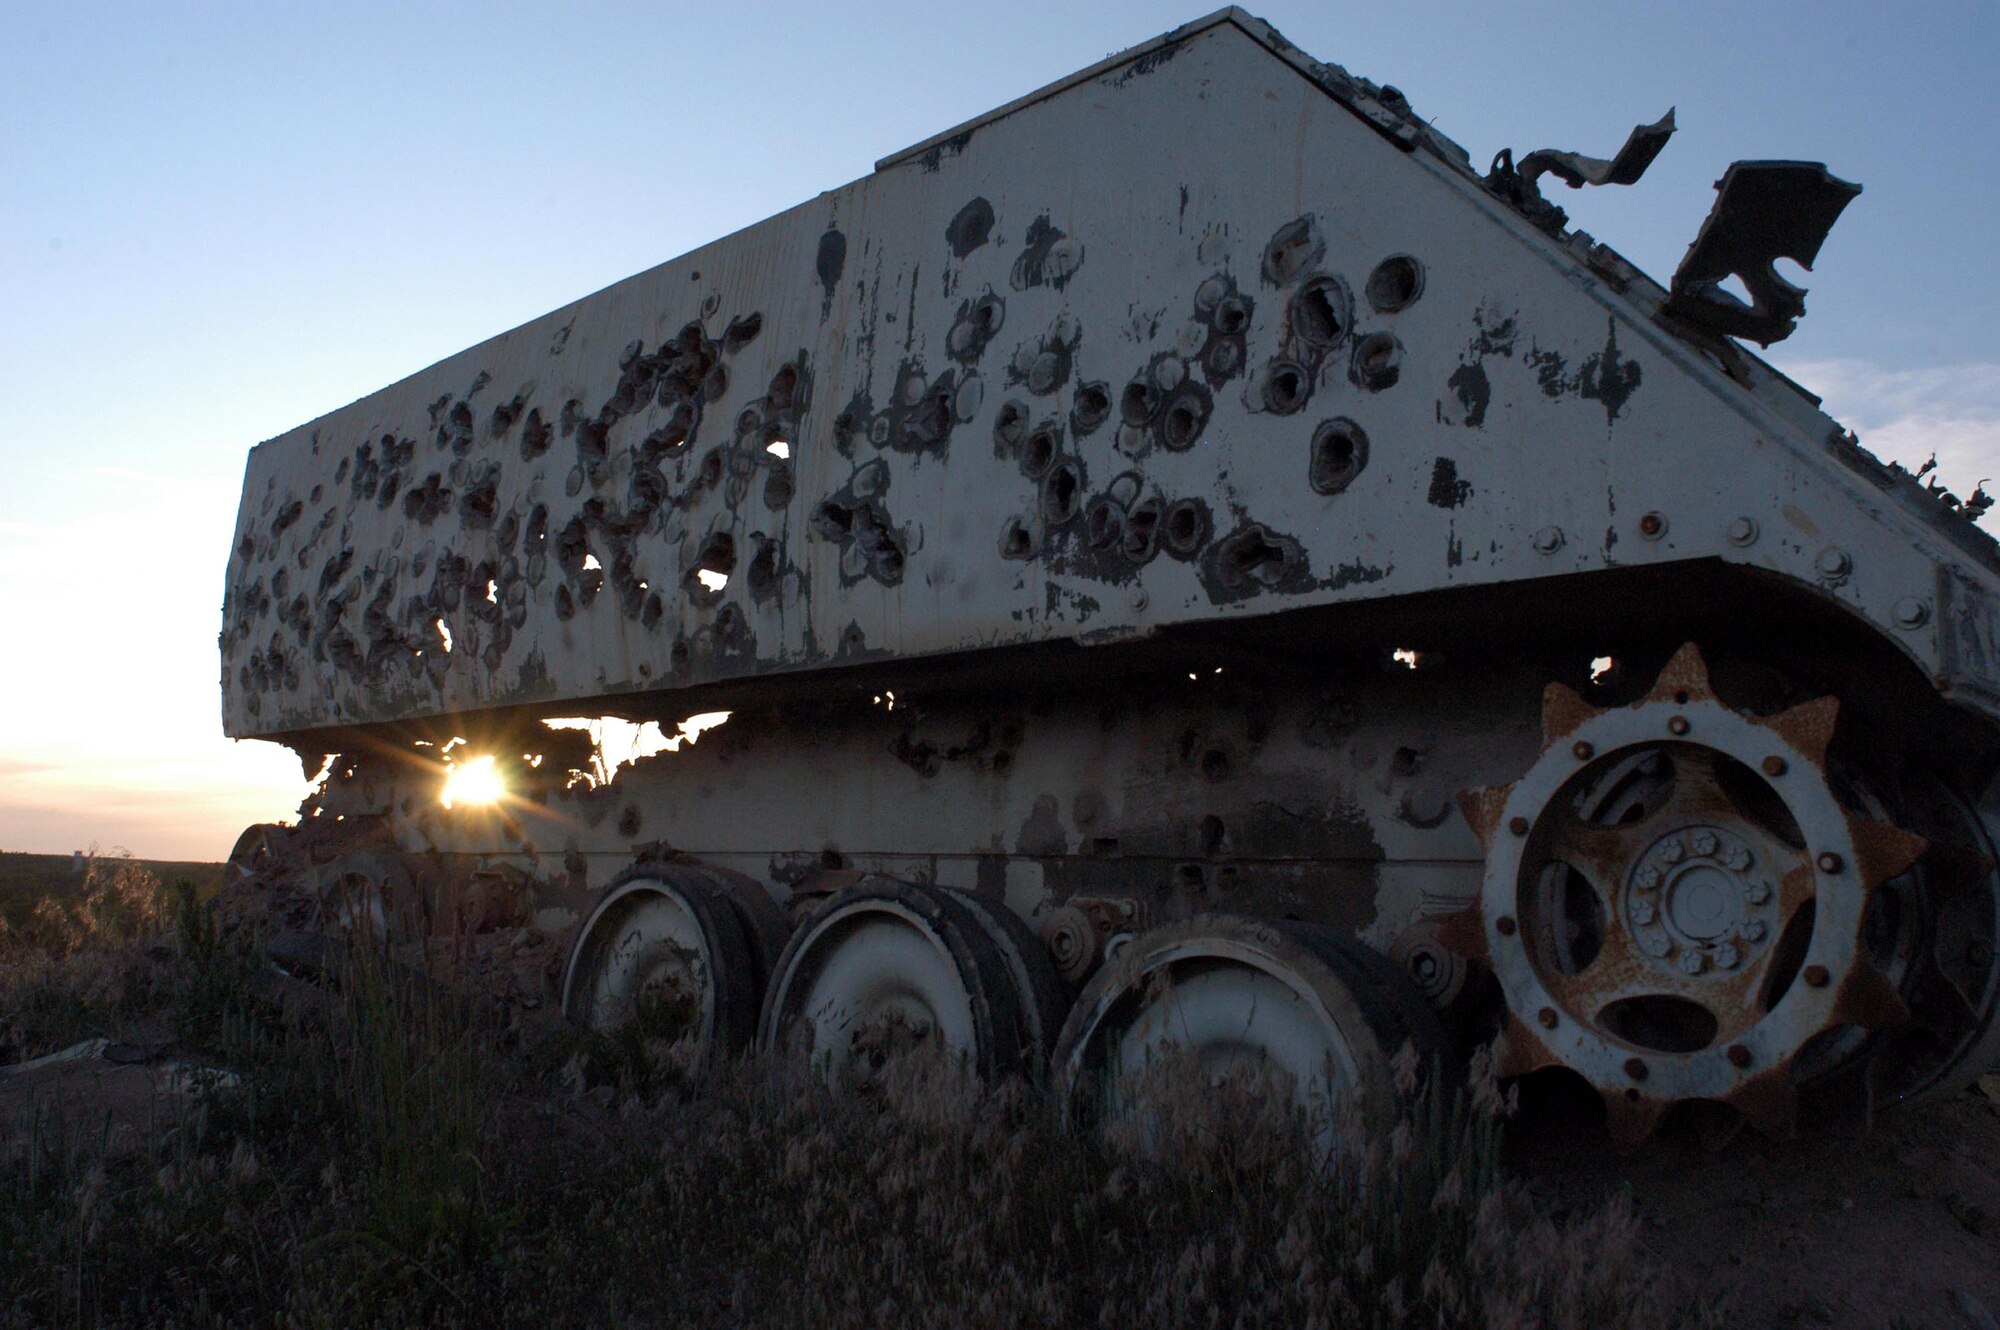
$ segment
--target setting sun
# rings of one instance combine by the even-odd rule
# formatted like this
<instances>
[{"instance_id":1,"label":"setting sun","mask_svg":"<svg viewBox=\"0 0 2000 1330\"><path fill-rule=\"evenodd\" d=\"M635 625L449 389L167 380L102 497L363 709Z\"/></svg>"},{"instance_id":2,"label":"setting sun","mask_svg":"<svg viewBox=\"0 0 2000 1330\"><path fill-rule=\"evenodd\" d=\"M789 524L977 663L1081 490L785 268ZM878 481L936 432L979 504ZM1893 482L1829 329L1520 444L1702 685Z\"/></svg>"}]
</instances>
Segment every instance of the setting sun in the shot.
<instances>
[{"instance_id":1,"label":"setting sun","mask_svg":"<svg viewBox=\"0 0 2000 1330\"><path fill-rule=\"evenodd\" d=\"M488 755L465 760L450 767L440 797L441 804L447 809L462 805L484 806L499 802L507 793L505 782L497 767L495 757Z\"/></svg>"}]
</instances>

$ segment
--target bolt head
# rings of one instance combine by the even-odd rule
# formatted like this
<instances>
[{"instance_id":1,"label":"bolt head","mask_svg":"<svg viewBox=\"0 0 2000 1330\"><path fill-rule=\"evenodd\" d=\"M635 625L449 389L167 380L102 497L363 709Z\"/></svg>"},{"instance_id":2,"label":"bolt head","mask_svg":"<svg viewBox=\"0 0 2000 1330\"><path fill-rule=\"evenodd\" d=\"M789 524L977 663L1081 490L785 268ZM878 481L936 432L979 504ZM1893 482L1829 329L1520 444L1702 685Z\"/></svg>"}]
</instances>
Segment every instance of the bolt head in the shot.
<instances>
[{"instance_id":1,"label":"bolt head","mask_svg":"<svg viewBox=\"0 0 2000 1330\"><path fill-rule=\"evenodd\" d=\"M1671 941L1661 934L1653 933L1640 938L1640 946L1646 953L1656 958L1663 959L1669 955L1673 948Z\"/></svg>"},{"instance_id":2,"label":"bolt head","mask_svg":"<svg viewBox=\"0 0 2000 1330\"><path fill-rule=\"evenodd\" d=\"M1750 918L1743 921L1740 925L1738 931L1740 935L1745 941L1753 943L1760 941L1766 936L1767 926L1762 919Z\"/></svg>"},{"instance_id":3,"label":"bolt head","mask_svg":"<svg viewBox=\"0 0 2000 1330\"><path fill-rule=\"evenodd\" d=\"M1514 816L1509 823L1509 829L1515 836L1526 836L1530 829L1530 822L1523 816Z\"/></svg>"},{"instance_id":4,"label":"bolt head","mask_svg":"<svg viewBox=\"0 0 2000 1330\"><path fill-rule=\"evenodd\" d=\"M1776 755L1765 757L1761 765L1764 772L1767 776L1776 777L1784 775L1788 769L1788 764L1784 758Z\"/></svg>"},{"instance_id":5,"label":"bolt head","mask_svg":"<svg viewBox=\"0 0 2000 1330\"><path fill-rule=\"evenodd\" d=\"M1759 527L1755 520L1747 516L1738 516L1730 522L1727 529L1727 537L1732 544L1743 547L1756 543L1759 533Z\"/></svg>"},{"instance_id":6,"label":"bolt head","mask_svg":"<svg viewBox=\"0 0 2000 1330\"><path fill-rule=\"evenodd\" d=\"M1816 858L1816 865L1821 872L1830 874L1841 872L1843 865L1842 857L1836 853L1828 851L1820 853Z\"/></svg>"},{"instance_id":7,"label":"bolt head","mask_svg":"<svg viewBox=\"0 0 2000 1330\"><path fill-rule=\"evenodd\" d=\"M1648 512L1641 517L1638 524L1639 535L1648 540L1658 540L1663 536L1667 528L1667 522L1663 515L1657 512Z\"/></svg>"},{"instance_id":8,"label":"bolt head","mask_svg":"<svg viewBox=\"0 0 2000 1330\"><path fill-rule=\"evenodd\" d=\"M1678 958L1677 963L1682 972L1691 975L1701 974L1707 967L1707 957L1699 950L1691 949L1682 952Z\"/></svg>"},{"instance_id":9,"label":"bolt head","mask_svg":"<svg viewBox=\"0 0 2000 1330\"><path fill-rule=\"evenodd\" d=\"M1805 967L1802 973L1802 978L1809 987L1818 988L1825 987L1830 980L1830 973L1824 965L1812 964Z\"/></svg>"},{"instance_id":10,"label":"bolt head","mask_svg":"<svg viewBox=\"0 0 2000 1330\"><path fill-rule=\"evenodd\" d=\"M1670 733L1678 737L1687 735L1690 730L1690 724L1686 717L1677 715L1669 719L1667 727Z\"/></svg>"},{"instance_id":11,"label":"bolt head","mask_svg":"<svg viewBox=\"0 0 2000 1330\"><path fill-rule=\"evenodd\" d=\"M1537 531L1532 539L1533 549L1544 555L1553 555L1563 546L1565 540L1563 532L1558 527L1548 526Z\"/></svg>"},{"instance_id":12,"label":"bolt head","mask_svg":"<svg viewBox=\"0 0 2000 1330\"><path fill-rule=\"evenodd\" d=\"M1680 862L1685 857L1686 847L1679 837L1673 837L1662 842L1658 851L1660 858L1671 864Z\"/></svg>"},{"instance_id":13,"label":"bolt head","mask_svg":"<svg viewBox=\"0 0 2000 1330\"><path fill-rule=\"evenodd\" d=\"M1816 561L1816 568L1822 578L1831 581L1844 581L1852 569L1852 560L1845 551L1836 547L1830 547L1820 553Z\"/></svg>"},{"instance_id":14,"label":"bolt head","mask_svg":"<svg viewBox=\"0 0 2000 1330\"><path fill-rule=\"evenodd\" d=\"M1898 626L1907 629L1915 629L1923 626L1930 619L1930 605L1920 597L1906 596L1898 599L1893 608L1893 617Z\"/></svg>"},{"instance_id":15,"label":"bolt head","mask_svg":"<svg viewBox=\"0 0 2000 1330\"><path fill-rule=\"evenodd\" d=\"M1576 759L1580 761L1589 760L1594 754L1594 746L1587 741L1579 740L1573 746L1572 751Z\"/></svg>"},{"instance_id":16,"label":"bolt head","mask_svg":"<svg viewBox=\"0 0 2000 1330\"><path fill-rule=\"evenodd\" d=\"M1739 1068L1747 1068L1752 1060L1750 1051L1745 1045L1738 1043L1730 1045L1726 1051L1726 1055L1730 1063Z\"/></svg>"},{"instance_id":17,"label":"bolt head","mask_svg":"<svg viewBox=\"0 0 2000 1330\"><path fill-rule=\"evenodd\" d=\"M1659 869L1651 865L1645 865L1638 870L1634 877L1636 885L1642 890L1656 890L1662 881L1662 875Z\"/></svg>"},{"instance_id":18,"label":"bolt head","mask_svg":"<svg viewBox=\"0 0 2000 1330\"><path fill-rule=\"evenodd\" d=\"M1747 870L1753 861L1750 853L1747 849L1740 847L1733 847L1723 858L1724 865L1734 871L1741 872Z\"/></svg>"},{"instance_id":19,"label":"bolt head","mask_svg":"<svg viewBox=\"0 0 2000 1330\"><path fill-rule=\"evenodd\" d=\"M1633 902L1629 911L1630 917L1635 924L1642 925L1649 925L1655 922L1657 915L1657 909L1650 900L1640 899Z\"/></svg>"},{"instance_id":20,"label":"bolt head","mask_svg":"<svg viewBox=\"0 0 2000 1330\"><path fill-rule=\"evenodd\" d=\"M1543 1007L1537 1013L1538 1022L1545 1028L1554 1029L1558 1022L1558 1017L1553 1008Z\"/></svg>"},{"instance_id":21,"label":"bolt head","mask_svg":"<svg viewBox=\"0 0 2000 1330\"><path fill-rule=\"evenodd\" d=\"M1704 830L1695 832L1691 841L1691 848L1695 854L1705 856L1714 854L1718 847L1717 837L1711 832Z\"/></svg>"},{"instance_id":22,"label":"bolt head","mask_svg":"<svg viewBox=\"0 0 2000 1330\"><path fill-rule=\"evenodd\" d=\"M1733 970L1741 962L1741 954L1737 947L1729 943L1722 943L1715 948L1713 954L1714 962L1718 969Z\"/></svg>"},{"instance_id":23,"label":"bolt head","mask_svg":"<svg viewBox=\"0 0 2000 1330\"><path fill-rule=\"evenodd\" d=\"M1764 905L1770 898L1772 893L1768 883L1757 881L1748 885L1745 890L1746 899L1753 905Z\"/></svg>"}]
</instances>

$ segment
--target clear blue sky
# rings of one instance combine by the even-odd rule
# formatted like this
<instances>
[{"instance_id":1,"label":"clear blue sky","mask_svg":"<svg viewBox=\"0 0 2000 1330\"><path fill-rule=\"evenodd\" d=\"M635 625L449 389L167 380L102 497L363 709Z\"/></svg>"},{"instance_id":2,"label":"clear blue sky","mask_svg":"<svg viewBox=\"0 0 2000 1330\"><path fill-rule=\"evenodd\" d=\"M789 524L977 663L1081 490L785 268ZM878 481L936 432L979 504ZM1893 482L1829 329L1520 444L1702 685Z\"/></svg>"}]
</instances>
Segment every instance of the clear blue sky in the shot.
<instances>
[{"instance_id":1,"label":"clear blue sky","mask_svg":"<svg viewBox=\"0 0 2000 1330\"><path fill-rule=\"evenodd\" d=\"M304 784L283 750L220 738L214 645L237 486L248 447L516 323L866 173L881 156L1203 12L1196 4L830 5L47 4L0 0L0 828L0 848L65 852L95 842L147 855L219 857L245 822L288 814ZM1638 188L1560 194L1576 222L1664 279L1708 212L1714 179L1736 157L1814 158L1867 187L1823 248L1801 333L1772 352L1880 452L1919 461L1935 447L1954 486L2000 472L2000 124L2000 6L1985 4L1359 4L1342 1L1251 6L1312 54L1396 87L1483 164L1499 147L1613 151L1630 127L1677 105L1681 131Z\"/></svg>"}]
</instances>

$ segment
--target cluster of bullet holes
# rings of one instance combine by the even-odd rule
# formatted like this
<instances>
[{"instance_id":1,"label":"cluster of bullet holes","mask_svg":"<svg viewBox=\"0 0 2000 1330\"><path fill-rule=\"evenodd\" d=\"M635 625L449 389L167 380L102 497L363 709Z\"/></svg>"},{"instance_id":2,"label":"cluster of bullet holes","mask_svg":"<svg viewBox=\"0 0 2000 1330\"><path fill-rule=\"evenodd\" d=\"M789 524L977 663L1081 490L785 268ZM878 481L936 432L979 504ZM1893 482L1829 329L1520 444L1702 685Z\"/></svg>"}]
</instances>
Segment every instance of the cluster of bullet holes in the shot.
<instances>
[{"instance_id":1,"label":"cluster of bullet holes","mask_svg":"<svg viewBox=\"0 0 2000 1330\"><path fill-rule=\"evenodd\" d=\"M874 448L944 457L954 425L974 418L983 399L983 384L977 375L967 372L961 380L951 369L929 378L919 360L911 359L900 365L892 398L887 408L878 412L866 392L858 393L835 419L836 436L842 452L852 456L855 440L864 436Z\"/></svg>"},{"instance_id":2,"label":"cluster of bullet holes","mask_svg":"<svg viewBox=\"0 0 2000 1330\"><path fill-rule=\"evenodd\" d=\"M1058 391L1067 383L1073 366L1075 353L1082 336L1080 325L1067 316L1062 316L1041 337L1024 340L1017 348L1008 368L1006 381L1013 386L1024 386L1034 396L1048 396Z\"/></svg>"},{"instance_id":3,"label":"cluster of bullet holes","mask_svg":"<svg viewBox=\"0 0 2000 1330\"><path fill-rule=\"evenodd\" d=\"M725 602L716 610L713 621L677 638L669 648L669 668L673 674L685 678L710 671L717 663L753 658L755 649L754 635L742 608L734 602Z\"/></svg>"},{"instance_id":4,"label":"cluster of bullet holes","mask_svg":"<svg viewBox=\"0 0 2000 1330\"><path fill-rule=\"evenodd\" d=\"M782 510L790 505L795 491L791 461L792 449L810 399L810 380L806 352L801 350L794 359L781 364L773 375L763 396L749 403L739 413L736 424L736 454L742 465L744 486L760 467L764 472L762 501L771 510ZM732 474L731 503L740 500Z\"/></svg>"},{"instance_id":5,"label":"cluster of bullet holes","mask_svg":"<svg viewBox=\"0 0 2000 1330\"><path fill-rule=\"evenodd\" d=\"M1201 441L1214 407L1209 390L1190 376L1186 362L1172 351L1158 354L1125 386L1119 401L1120 424L1117 446L1129 455L1142 456L1157 445L1170 451L1186 451Z\"/></svg>"},{"instance_id":6,"label":"cluster of bullet holes","mask_svg":"<svg viewBox=\"0 0 2000 1330\"><path fill-rule=\"evenodd\" d=\"M850 585L869 576L885 585L896 586L903 578L907 556L907 537L895 528L884 502L890 483L890 471L881 459L862 464L843 488L820 503L813 512L812 526L818 537L840 547L839 568L843 585Z\"/></svg>"},{"instance_id":7,"label":"cluster of bullet holes","mask_svg":"<svg viewBox=\"0 0 2000 1330\"><path fill-rule=\"evenodd\" d=\"M1010 771L1025 734L1025 726L1018 717L1005 717L998 721L982 720L961 743L942 745L932 740L918 738L913 731L904 731L890 745L891 754L922 777L933 778L950 762L967 762L976 770L1002 775ZM890 709L895 710L892 693Z\"/></svg>"},{"instance_id":8,"label":"cluster of bullet holes","mask_svg":"<svg viewBox=\"0 0 2000 1330\"><path fill-rule=\"evenodd\" d=\"M1347 489L1366 466L1369 446L1366 433L1352 420L1342 417L1323 422L1316 430L1311 443L1309 470L1309 482L1312 489L1322 495L1335 495Z\"/></svg>"},{"instance_id":9,"label":"cluster of bullet holes","mask_svg":"<svg viewBox=\"0 0 2000 1330\"><path fill-rule=\"evenodd\" d=\"M386 510L397 498L404 468L413 461L417 447L416 440L384 433L377 442L364 442L357 446L351 459L343 459L335 471L335 483L348 483L350 501L356 504L373 500L379 509Z\"/></svg>"},{"instance_id":10,"label":"cluster of bullet holes","mask_svg":"<svg viewBox=\"0 0 2000 1330\"><path fill-rule=\"evenodd\" d=\"M989 291L961 303L947 339L947 353L960 364L971 365L980 357L1004 324L1005 301Z\"/></svg>"},{"instance_id":11,"label":"cluster of bullet holes","mask_svg":"<svg viewBox=\"0 0 2000 1330\"><path fill-rule=\"evenodd\" d=\"M1183 331L1180 349L1201 366L1203 376L1211 388L1218 387L1242 372L1247 354L1247 332L1255 306L1251 300L1237 291L1234 279L1226 274L1214 274L1204 280L1195 291L1193 320Z\"/></svg>"},{"instance_id":12,"label":"cluster of bullet holes","mask_svg":"<svg viewBox=\"0 0 2000 1330\"><path fill-rule=\"evenodd\" d=\"M1017 258L1010 273L1010 281L1014 290L1021 291L1046 284L1060 291L1081 266L1084 254L1081 244L1054 226L1045 214L1036 218L1028 228L1024 250Z\"/></svg>"}]
</instances>

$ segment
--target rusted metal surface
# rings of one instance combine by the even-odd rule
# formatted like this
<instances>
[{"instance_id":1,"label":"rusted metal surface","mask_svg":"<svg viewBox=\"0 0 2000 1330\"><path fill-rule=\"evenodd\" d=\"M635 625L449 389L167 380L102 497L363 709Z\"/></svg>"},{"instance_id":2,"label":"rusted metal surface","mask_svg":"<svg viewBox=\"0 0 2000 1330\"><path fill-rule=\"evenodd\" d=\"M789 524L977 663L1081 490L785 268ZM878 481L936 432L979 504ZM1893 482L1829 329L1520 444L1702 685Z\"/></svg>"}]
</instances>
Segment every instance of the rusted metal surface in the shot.
<instances>
[{"instance_id":1,"label":"rusted metal surface","mask_svg":"<svg viewBox=\"0 0 2000 1330\"><path fill-rule=\"evenodd\" d=\"M1960 505L1872 458L1797 388L1726 338L1797 318L1796 291L1762 282L1776 253L1810 261L1825 227L1783 234L1719 210L1671 294L1563 220L1533 182L1632 183L1672 128L1642 125L1611 160L1545 151L1484 179L1396 93L1305 57L1259 20L1223 10L879 163L876 174L501 336L253 451L229 574L222 644L225 728L287 741L321 777L296 829L252 829L231 859L239 896L268 892L285 924L568 954L562 1005L586 1021L670 989L705 1049L798 1029L865 1082L879 1053L934 1044L991 1072L1038 1069L1076 988L1093 1004L1171 942L1213 959L1254 937L1350 936L1373 950L1351 982L1461 1036L1504 1025L1509 1074L1563 1065L1599 1086L1620 1141L1638 1141L1677 1103L1723 1101L1766 1131L1788 1130L1798 1097L1865 1119L1876 1103L1955 1083L2000 1055L2000 796L2000 555ZM627 763L560 718L677 722L727 709L721 727ZM1741 271L1759 323L1725 328L1680 306ZM445 807L444 778L468 756L490 763L503 799Z\"/></svg>"}]
</instances>

